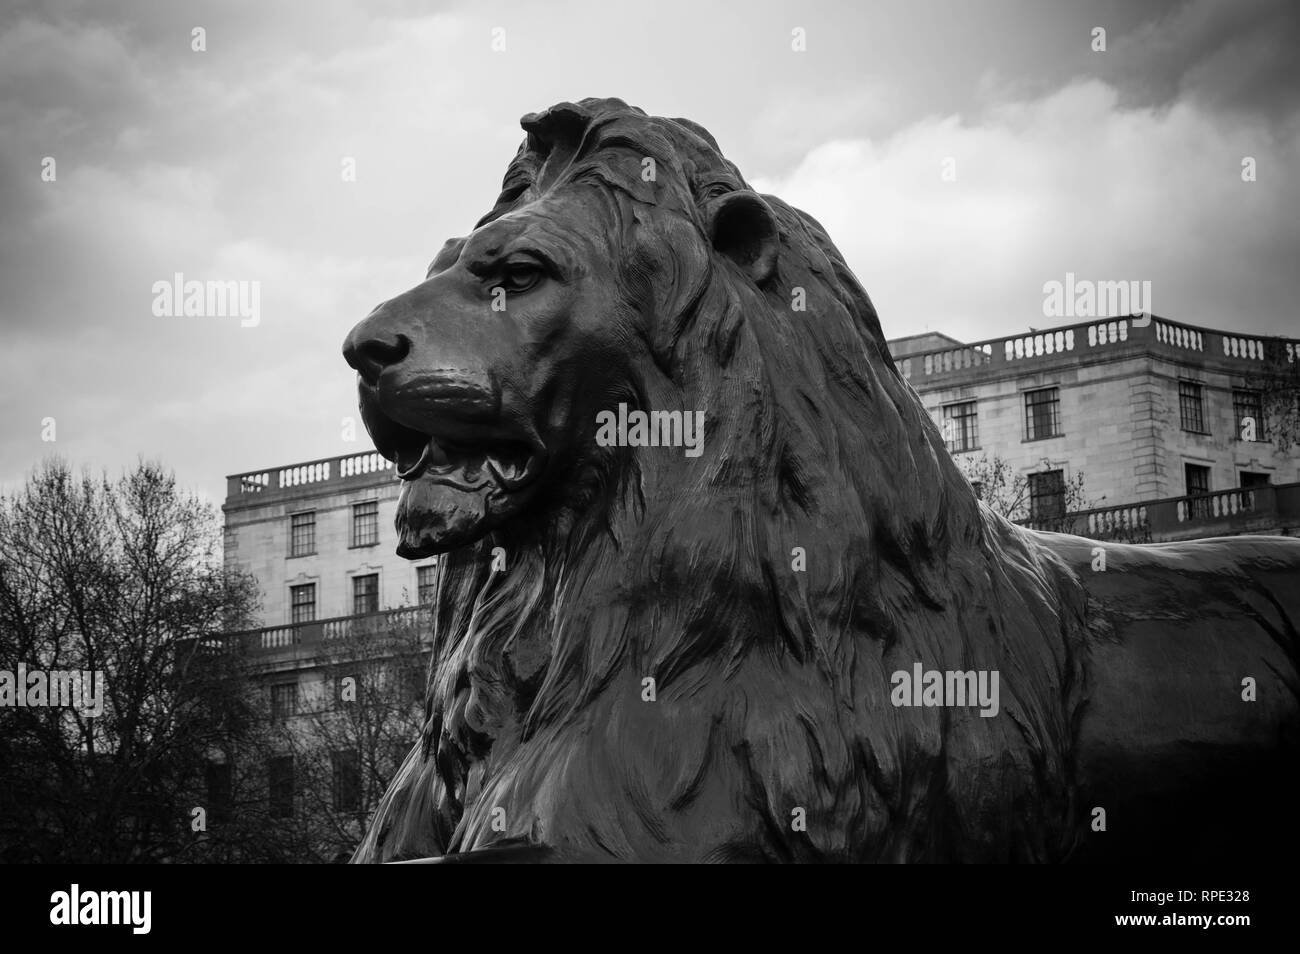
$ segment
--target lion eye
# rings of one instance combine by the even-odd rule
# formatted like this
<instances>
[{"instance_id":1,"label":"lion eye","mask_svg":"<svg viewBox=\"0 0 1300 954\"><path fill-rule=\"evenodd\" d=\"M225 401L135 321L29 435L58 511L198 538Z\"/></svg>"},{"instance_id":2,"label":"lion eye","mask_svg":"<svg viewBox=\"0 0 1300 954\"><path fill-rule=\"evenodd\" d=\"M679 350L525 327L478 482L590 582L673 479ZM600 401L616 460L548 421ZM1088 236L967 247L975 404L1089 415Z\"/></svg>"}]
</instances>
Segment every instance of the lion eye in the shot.
<instances>
[{"instance_id":1,"label":"lion eye","mask_svg":"<svg viewBox=\"0 0 1300 954\"><path fill-rule=\"evenodd\" d=\"M509 291L520 292L530 289L544 276L543 268L538 264L530 262L521 261L508 263L502 268L500 284Z\"/></svg>"}]
</instances>

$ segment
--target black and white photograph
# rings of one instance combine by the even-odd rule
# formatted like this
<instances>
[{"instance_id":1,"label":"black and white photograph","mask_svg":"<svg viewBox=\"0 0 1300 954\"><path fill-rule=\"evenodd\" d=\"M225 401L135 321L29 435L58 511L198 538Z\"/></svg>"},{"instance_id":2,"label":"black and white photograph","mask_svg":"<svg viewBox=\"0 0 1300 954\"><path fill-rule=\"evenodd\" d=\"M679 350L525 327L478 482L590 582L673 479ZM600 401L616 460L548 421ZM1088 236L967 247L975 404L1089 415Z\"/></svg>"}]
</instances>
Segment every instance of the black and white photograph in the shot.
<instances>
[{"instance_id":1,"label":"black and white photograph","mask_svg":"<svg viewBox=\"0 0 1300 954\"><path fill-rule=\"evenodd\" d=\"M844 887L903 917L937 917L934 896L962 898L1013 938L1063 930L1236 944L1281 927L1283 870L1300 849L1300 334L1300 5L1288 0L662 0L8 1L0 19L0 858L29 890L0 902L7 923L90 939L192 932L186 893L238 865L250 912L351 897L378 906L390 891L506 891L506 880L444 869L467 864L856 864ZM442 868L357 879L339 864ZM315 866L305 879L266 866Z\"/></svg>"}]
</instances>

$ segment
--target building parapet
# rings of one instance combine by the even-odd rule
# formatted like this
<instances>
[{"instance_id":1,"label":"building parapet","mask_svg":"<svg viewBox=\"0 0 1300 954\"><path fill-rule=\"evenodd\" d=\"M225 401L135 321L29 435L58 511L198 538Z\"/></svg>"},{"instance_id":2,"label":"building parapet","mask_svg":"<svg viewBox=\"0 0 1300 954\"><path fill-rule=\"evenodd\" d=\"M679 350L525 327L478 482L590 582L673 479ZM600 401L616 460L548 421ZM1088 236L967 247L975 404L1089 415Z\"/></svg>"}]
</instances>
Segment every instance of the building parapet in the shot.
<instances>
[{"instance_id":1,"label":"building parapet","mask_svg":"<svg viewBox=\"0 0 1300 954\"><path fill-rule=\"evenodd\" d=\"M1237 488L1196 495L1189 495L1073 512L1055 518L1016 521L1021 525L1032 529L1068 533L1104 541L1125 542L1170 542L1209 537L1259 533L1295 534L1300 528L1300 482L1251 488Z\"/></svg>"},{"instance_id":2,"label":"building parapet","mask_svg":"<svg viewBox=\"0 0 1300 954\"><path fill-rule=\"evenodd\" d=\"M269 663L317 657L328 654L333 646L339 646L347 640L384 632L399 626L411 625L424 627L426 642L432 633L432 606L419 605L384 610L373 613L343 616L266 627L228 634L220 638L221 645L228 650L240 650L250 657L265 657Z\"/></svg>"},{"instance_id":3,"label":"building parapet","mask_svg":"<svg viewBox=\"0 0 1300 954\"><path fill-rule=\"evenodd\" d=\"M374 483L377 475L392 471L394 465L376 452L372 451L328 458L227 476L227 492L226 507L262 504L274 499L300 494L303 487L320 484L319 489L326 490Z\"/></svg>"},{"instance_id":4,"label":"building parapet","mask_svg":"<svg viewBox=\"0 0 1300 954\"><path fill-rule=\"evenodd\" d=\"M1060 360L1066 354L1080 359L1093 354L1113 359L1147 352L1176 359L1194 356L1199 360L1221 364L1226 368L1245 371L1262 368L1270 351L1291 363L1300 358L1300 342L1275 336L1238 334L1184 324L1155 316L1145 317L1131 316L1093 320L1056 328L976 342L959 347L928 351L907 356L895 362L902 376L916 387L963 384L973 370L985 377L989 371L1030 372Z\"/></svg>"}]
</instances>

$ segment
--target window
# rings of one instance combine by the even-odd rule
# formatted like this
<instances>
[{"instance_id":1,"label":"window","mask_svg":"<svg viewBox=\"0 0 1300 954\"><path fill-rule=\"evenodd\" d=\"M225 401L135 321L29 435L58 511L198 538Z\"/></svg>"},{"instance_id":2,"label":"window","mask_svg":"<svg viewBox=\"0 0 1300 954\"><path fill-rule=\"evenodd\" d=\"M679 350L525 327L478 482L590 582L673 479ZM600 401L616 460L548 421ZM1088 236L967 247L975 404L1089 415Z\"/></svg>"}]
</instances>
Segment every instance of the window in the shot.
<instances>
[{"instance_id":1,"label":"window","mask_svg":"<svg viewBox=\"0 0 1300 954\"><path fill-rule=\"evenodd\" d=\"M378 573L353 577L353 615L359 615L377 612L379 608L378 597Z\"/></svg>"},{"instance_id":2,"label":"window","mask_svg":"<svg viewBox=\"0 0 1300 954\"><path fill-rule=\"evenodd\" d=\"M430 604L435 601L436 593L436 565L417 567L417 578L418 600L419 604Z\"/></svg>"},{"instance_id":3,"label":"window","mask_svg":"<svg viewBox=\"0 0 1300 954\"><path fill-rule=\"evenodd\" d=\"M1188 381L1179 381L1179 397L1181 424L1182 430L1197 433L1208 433L1205 428L1204 421L1202 389L1200 384Z\"/></svg>"},{"instance_id":4,"label":"window","mask_svg":"<svg viewBox=\"0 0 1300 954\"><path fill-rule=\"evenodd\" d=\"M285 818L292 817L294 810L294 761L292 756L272 757L268 763L269 813L272 818Z\"/></svg>"},{"instance_id":5,"label":"window","mask_svg":"<svg viewBox=\"0 0 1300 954\"><path fill-rule=\"evenodd\" d=\"M361 807L361 778L359 754L354 750L338 750L331 753L333 784L332 789L334 810L338 812L357 812Z\"/></svg>"},{"instance_id":6,"label":"window","mask_svg":"<svg viewBox=\"0 0 1300 954\"><path fill-rule=\"evenodd\" d=\"M1185 464L1185 479L1186 493L1190 496L1208 494L1210 490L1209 467L1192 464ZM1188 515L1194 519L1207 519L1210 515L1210 500L1204 497L1188 501Z\"/></svg>"},{"instance_id":7,"label":"window","mask_svg":"<svg viewBox=\"0 0 1300 954\"><path fill-rule=\"evenodd\" d=\"M976 450L978 446L978 431L977 402L970 401L943 406L943 433L949 453L958 453Z\"/></svg>"},{"instance_id":8,"label":"window","mask_svg":"<svg viewBox=\"0 0 1300 954\"><path fill-rule=\"evenodd\" d=\"M314 621L316 617L316 606L315 583L290 586L291 596L291 622L295 624Z\"/></svg>"},{"instance_id":9,"label":"window","mask_svg":"<svg viewBox=\"0 0 1300 954\"><path fill-rule=\"evenodd\" d=\"M1204 494L1209 493L1210 489L1209 477L1210 473L1210 467L1192 464L1185 464L1186 494L1191 495Z\"/></svg>"},{"instance_id":10,"label":"window","mask_svg":"<svg viewBox=\"0 0 1300 954\"><path fill-rule=\"evenodd\" d=\"M206 797L209 813L214 821L225 821L229 819L232 791L232 766L228 761L223 763L209 762L206 767Z\"/></svg>"},{"instance_id":11,"label":"window","mask_svg":"<svg viewBox=\"0 0 1300 954\"><path fill-rule=\"evenodd\" d=\"M297 682L275 684L271 685L271 714L273 721L283 721L297 712L298 698L298 689Z\"/></svg>"},{"instance_id":12,"label":"window","mask_svg":"<svg viewBox=\"0 0 1300 954\"><path fill-rule=\"evenodd\" d=\"M1065 515L1065 485L1063 471L1058 469L1033 473L1028 476L1030 496L1030 520L1041 520L1059 517Z\"/></svg>"},{"instance_id":13,"label":"window","mask_svg":"<svg viewBox=\"0 0 1300 954\"><path fill-rule=\"evenodd\" d=\"M1235 389L1233 393L1234 413L1234 426L1237 440L1248 440L1263 441L1267 439L1261 392L1257 390Z\"/></svg>"},{"instance_id":14,"label":"window","mask_svg":"<svg viewBox=\"0 0 1300 954\"><path fill-rule=\"evenodd\" d=\"M353 505L352 522L352 547L358 547L375 545L379 542L378 525L378 501L369 501Z\"/></svg>"},{"instance_id":15,"label":"window","mask_svg":"<svg viewBox=\"0 0 1300 954\"><path fill-rule=\"evenodd\" d=\"M1059 388L1048 388L1025 392L1026 431L1025 439L1030 441L1060 436L1059 401Z\"/></svg>"},{"instance_id":16,"label":"window","mask_svg":"<svg viewBox=\"0 0 1300 954\"><path fill-rule=\"evenodd\" d=\"M315 553L315 513L312 511L291 515L290 557L310 555Z\"/></svg>"}]
</instances>

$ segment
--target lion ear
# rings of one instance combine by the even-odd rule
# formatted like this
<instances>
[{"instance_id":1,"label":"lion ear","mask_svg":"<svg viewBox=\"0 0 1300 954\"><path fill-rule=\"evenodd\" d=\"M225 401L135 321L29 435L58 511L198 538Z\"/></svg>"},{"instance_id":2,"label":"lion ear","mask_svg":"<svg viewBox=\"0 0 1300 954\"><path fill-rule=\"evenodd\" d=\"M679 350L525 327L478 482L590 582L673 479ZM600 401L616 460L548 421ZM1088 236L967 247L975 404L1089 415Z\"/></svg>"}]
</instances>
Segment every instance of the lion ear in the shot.
<instances>
[{"instance_id":1,"label":"lion ear","mask_svg":"<svg viewBox=\"0 0 1300 954\"><path fill-rule=\"evenodd\" d=\"M716 250L731 259L758 285L764 284L775 273L779 248L779 235L776 216L766 202L753 191L744 190L727 193L711 200L704 206L709 238Z\"/></svg>"}]
</instances>

